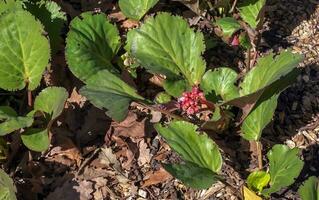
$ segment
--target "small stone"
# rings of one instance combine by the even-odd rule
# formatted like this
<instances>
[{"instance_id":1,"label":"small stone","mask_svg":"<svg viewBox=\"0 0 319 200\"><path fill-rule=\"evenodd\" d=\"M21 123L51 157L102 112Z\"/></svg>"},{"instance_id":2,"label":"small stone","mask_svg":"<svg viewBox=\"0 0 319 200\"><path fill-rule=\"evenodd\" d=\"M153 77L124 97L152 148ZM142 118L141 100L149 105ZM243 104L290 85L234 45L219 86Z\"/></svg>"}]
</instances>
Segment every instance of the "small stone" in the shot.
<instances>
[{"instance_id":1,"label":"small stone","mask_svg":"<svg viewBox=\"0 0 319 200\"><path fill-rule=\"evenodd\" d=\"M308 75L305 75L302 77L303 79L306 83L310 80Z\"/></svg>"},{"instance_id":2,"label":"small stone","mask_svg":"<svg viewBox=\"0 0 319 200\"><path fill-rule=\"evenodd\" d=\"M147 192L141 189L138 190L138 195L144 198L148 197L147 196Z\"/></svg>"},{"instance_id":3,"label":"small stone","mask_svg":"<svg viewBox=\"0 0 319 200\"><path fill-rule=\"evenodd\" d=\"M288 147L292 149L293 148L296 146L294 142L291 140L287 140L286 143Z\"/></svg>"},{"instance_id":4,"label":"small stone","mask_svg":"<svg viewBox=\"0 0 319 200\"><path fill-rule=\"evenodd\" d=\"M293 102L292 109L294 112L297 108L298 104L299 103L295 101L296 102Z\"/></svg>"}]
</instances>

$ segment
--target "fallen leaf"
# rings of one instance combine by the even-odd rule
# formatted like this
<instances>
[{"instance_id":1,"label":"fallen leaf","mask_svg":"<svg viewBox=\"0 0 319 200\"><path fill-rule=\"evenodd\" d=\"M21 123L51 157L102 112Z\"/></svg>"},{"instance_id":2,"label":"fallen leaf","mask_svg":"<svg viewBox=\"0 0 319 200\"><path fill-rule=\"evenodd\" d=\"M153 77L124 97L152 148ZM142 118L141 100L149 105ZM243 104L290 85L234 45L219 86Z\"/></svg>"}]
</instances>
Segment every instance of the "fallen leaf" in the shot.
<instances>
[{"instance_id":1,"label":"fallen leaf","mask_svg":"<svg viewBox=\"0 0 319 200\"><path fill-rule=\"evenodd\" d=\"M76 179L72 179L72 180L65 182L61 187L57 188L51 193L50 193L46 199L49 200L55 200L59 199L68 200L75 200L73 199L81 200L85 200L92 199L92 195L90 194L94 191L93 188L93 183L85 180L81 181L80 181Z\"/></svg>"},{"instance_id":2,"label":"fallen leaf","mask_svg":"<svg viewBox=\"0 0 319 200\"><path fill-rule=\"evenodd\" d=\"M115 12L108 15L109 18L115 20L115 22L119 22L122 21L126 19L125 15L120 11L116 12Z\"/></svg>"},{"instance_id":3,"label":"fallen leaf","mask_svg":"<svg viewBox=\"0 0 319 200\"><path fill-rule=\"evenodd\" d=\"M147 118L141 119L138 118L137 114L133 112L129 112L127 117L124 121L120 122L112 122L112 130L108 130L110 131L114 131L112 135L119 136L130 137L137 138L141 138L145 136L145 133L149 132L151 129L151 125Z\"/></svg>"},{"instance_id":4,"label":"fallen leaf","mask_svg":"<svg viewBox=\"0 0 319 200\"><path fill-rule=\"evenodd\" d=\"M59 163L66 166L70 166L75 164L78 168L79 167L82 159L81 153L72 141L72 140L67 137L60 135L56 134L58 135L54 135L55 139L54 147L49 151L47 156L46 157L46 161Z\"/></svg>"},{"instance_id":5,"label":"fallen leaf","mask_svg":"<svg viewBox=\"0 0 319 200\"><path fill-rule=\"evenodd\" d=\"M172 176L166 171L162 168L160 168L160 169L154 172L150 175L147 178L147 175L144 179L144 182L142 186L142 187L146 187L152 185L153 185L164 182L168 180L172 179Z\"/></svg>"},{"instance_id":6,"label":"fallen leaf","mask_svg":"<svg viewBox=\"0 0 319 200\"><path fill-rule=\"evenodd\" d=\"M99 155L99 157L101 161L101 163L107 165L111 167L117 171L120 172L122 171L121 166L116 156L113 152L112 149L104 145L101 149L101 151Z\"/></svg>"},{"instance_id":7,"label":"fallen leaf","mask_svg":"<svg viewBox=\"0 0 319 200\"><path fill-rule=\"evenodd\" d=\"M149 164L151 160L150 149L148 147L147 143L143 140L142 140L138 143L139 151L139 155L138 162L139 166L144 166L145 164Z\"/></svg>"},{"instance_id":8,"label":"fallen leaf","mask_svg":"<svg viewBox=\"0 0 319 200\"><path fill-rule=\"evenodd\" d=\"M126 20L123 22L121 27L126 29L130 29L138 27L139 23L138 21L134 21L134 20L129 19L127 20Z\"/></svg>"},{"instance_id":9,"label":"fallen leaf","mask_svg":"<svg viewBox=\"0 0 319 200\"><path fill-rule=\"evenodd\" d=\"M83 107L85 102L86 102L86 98L78 93L77 90L77 88L73 88L72 92L70 96L67 101L69 103L76 103L81 108Z\"/></svg>"},{"instance_id":10,"label":"fallen leaf","mask_svg":"<svg viewBox=\"0 0 319 200\"><path fill-rule=\"evenodd\" d=\"M243 188L244 200L262 200L262 198L258 196L252 191L247 188L248 187L243 186Z\"/></svg>"}]
</instances>

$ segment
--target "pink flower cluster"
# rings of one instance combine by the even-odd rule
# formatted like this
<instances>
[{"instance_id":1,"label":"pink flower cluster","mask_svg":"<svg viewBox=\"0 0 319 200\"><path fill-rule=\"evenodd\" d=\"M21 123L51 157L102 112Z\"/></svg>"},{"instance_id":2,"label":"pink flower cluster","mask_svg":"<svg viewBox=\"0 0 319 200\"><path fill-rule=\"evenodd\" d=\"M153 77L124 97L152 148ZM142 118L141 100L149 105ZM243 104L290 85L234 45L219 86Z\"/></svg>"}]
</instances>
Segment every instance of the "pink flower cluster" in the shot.
<instances>
[{"instance_id":1,"label":"pink flower cluster","mask_svg":"<svg viewBox=\"0 0 319 200\"><path fill-rule=\"evenodd\" d=\"M194 86L191 91L187 92L185 92L181 95L183 96L178 99L178 104L180 109L181 109L188 114L186 115L191 115L196 114L205 103L206 101L206 99L203 92L200 90L198 86Z\"/></svg>"}]
</instances>

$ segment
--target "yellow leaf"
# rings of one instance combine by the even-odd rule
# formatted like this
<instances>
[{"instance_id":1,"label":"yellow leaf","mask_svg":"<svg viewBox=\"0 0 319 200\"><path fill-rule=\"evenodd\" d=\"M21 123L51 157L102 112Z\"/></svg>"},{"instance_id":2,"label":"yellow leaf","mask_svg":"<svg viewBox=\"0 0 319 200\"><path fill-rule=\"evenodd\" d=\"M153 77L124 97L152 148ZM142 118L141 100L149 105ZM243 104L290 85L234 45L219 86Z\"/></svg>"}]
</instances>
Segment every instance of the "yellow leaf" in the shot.
<instances>
[{"instance_id":1,"label":"yellow leaf","mask_svg":"<svg viewBox=\"0 0 319 200\"><path fill-rule=\"evenodd\" d=\"M262 198L257 195L252 191L247 188L248 187L243 186L243 188L244 200L262 200Z\"/></svg>"}]
</instances>

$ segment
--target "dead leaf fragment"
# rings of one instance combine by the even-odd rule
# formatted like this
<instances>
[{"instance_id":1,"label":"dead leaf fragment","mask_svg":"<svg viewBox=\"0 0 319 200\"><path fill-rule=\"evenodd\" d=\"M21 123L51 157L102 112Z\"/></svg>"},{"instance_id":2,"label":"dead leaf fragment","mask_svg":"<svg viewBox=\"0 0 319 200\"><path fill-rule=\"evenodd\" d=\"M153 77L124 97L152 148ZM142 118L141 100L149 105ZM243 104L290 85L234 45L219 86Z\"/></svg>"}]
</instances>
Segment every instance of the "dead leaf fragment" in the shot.
<instances>
[{"instance_id":1,"label":"dead leaf fragment","mask_svg":"<svg viewBox=\"0 0 319 200\"><path fill-rule=\"evenodd\" d=\"M244 200L262 200L262 198L258 196L252 191L247 188L248 187L243 186L243 188Z\"/></svg>"},{"instance_id":2,"label":"dead leaf fragment","mask_svg":"<svg viewBox=\"0 0 319 200\"><path fill-rule=\"evenodd\" d=\"M150 148L149 150L147 143L143 140L142 140L138 143L139 149L139 155L138 162L139 166L144 166L142 165L149 164L151 160Z\"/></svg>"},{"instance_id":3,"label":"dead leaf fragment","mask_svg":"<svg viewBox=\"0 0 319 200\"><path fill-rule=\"evenodd\" d=\"M154 172L150 175L144 179L144 185L143 183L142 187L146 187L152 185L153 185L164 182L173 178L172 177L166 170L163 169L165 168L160 168L160 169Z\"/></svg>"}]
</instances>

